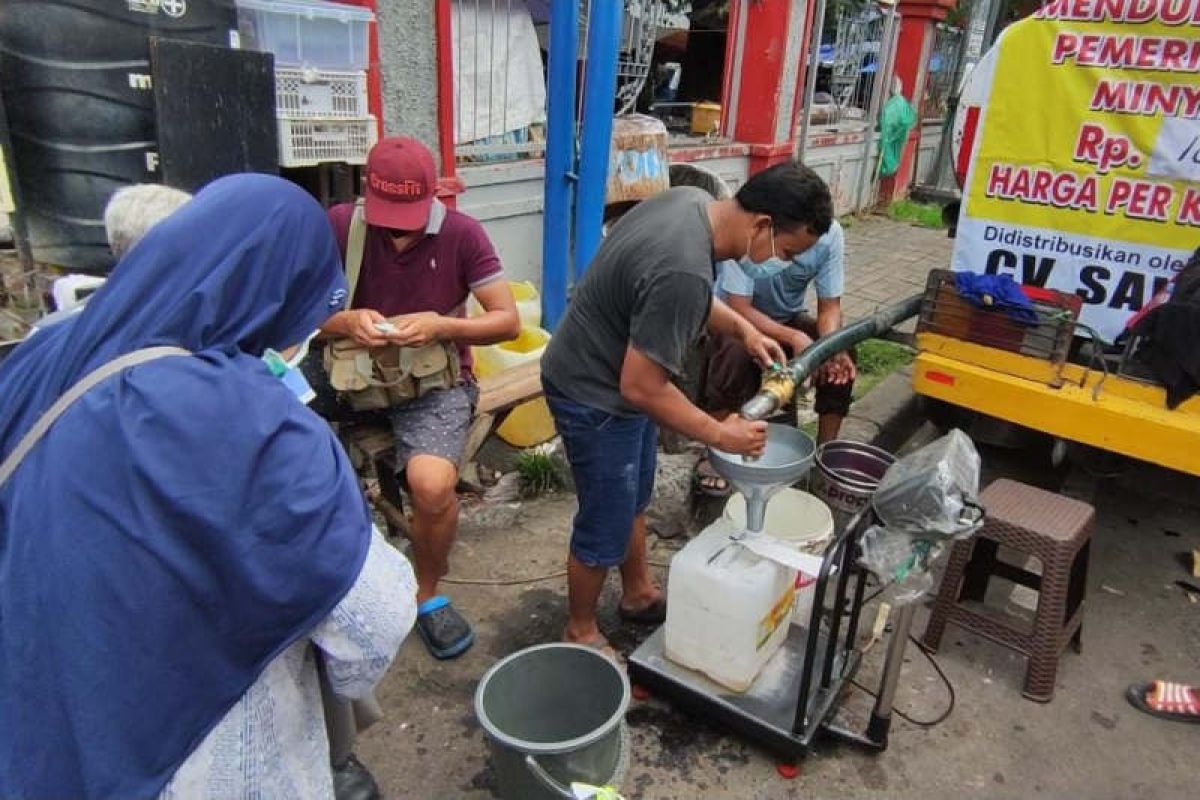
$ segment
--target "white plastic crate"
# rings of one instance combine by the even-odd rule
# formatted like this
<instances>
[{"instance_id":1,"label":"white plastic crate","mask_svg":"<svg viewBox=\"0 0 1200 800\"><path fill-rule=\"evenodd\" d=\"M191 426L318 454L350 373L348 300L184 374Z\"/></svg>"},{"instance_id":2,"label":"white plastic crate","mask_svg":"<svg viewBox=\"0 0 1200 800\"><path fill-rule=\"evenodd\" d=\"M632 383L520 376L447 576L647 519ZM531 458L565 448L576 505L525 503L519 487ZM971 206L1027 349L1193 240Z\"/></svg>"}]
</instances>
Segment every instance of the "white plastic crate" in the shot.
<instances>
[{"instance_id":1,"label":"white plastic crate","mask_svg":"<svg viewBox=\"0 0 1200 800\"><path fill-rule=\"evenodd\" d=\"M375 144L377 137L377 125L374 117L369 116L359 119L315 119L278 117L279 149L279 163L281 167L306 167L328 162L341 162L360 165L365 164L368 151Z\"/></svg>"},{"instance_id":2,"label":"white plastic crate","mask_svg":"<svg viewBox=\"0 0 1200 800\"><path fill-rule=\"evenodd\" d=\"M365 70L369 64L368 43L368 28L375 16L365 9L318 0L237 0L239 37L243 48L274 53L277 66L304 67L332 70Z\"/></svg>"},{"instance_id":3,"label":"white plastic crate","mask_svg":"<svg viewBox=\"0 0 1200 800\"><path fill-rule=\"evenodd\" d=\"M364 72L319 71L312 69L278 68L276 72L276 110L278 116L293 118L323 118L360 119L368 116L368 102L366 76Z\"/></svg>"}]
</instances>

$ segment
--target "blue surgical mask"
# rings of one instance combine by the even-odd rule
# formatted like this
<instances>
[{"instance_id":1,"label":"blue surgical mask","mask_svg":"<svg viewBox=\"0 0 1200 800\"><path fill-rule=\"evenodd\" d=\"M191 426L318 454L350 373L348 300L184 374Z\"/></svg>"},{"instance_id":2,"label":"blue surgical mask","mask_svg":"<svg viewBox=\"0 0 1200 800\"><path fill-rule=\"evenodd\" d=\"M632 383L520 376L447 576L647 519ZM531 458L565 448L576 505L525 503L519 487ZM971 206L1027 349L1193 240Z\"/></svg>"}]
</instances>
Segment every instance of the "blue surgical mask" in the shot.
<instances>
[{"instance_id":1,"label":"blue surgical mask","mask_svg":"<svg viewBox=\"0 0 1200 800\"><path fill-rule=\"evenodd\" d=\"M758 263L751 259L749 253L753 239L753 235L748 239L746 255L739 260L739 266L747 277L756 280L772 277L787 268L787 262L779 258L776 253L773 228L770 235L772 257Z\"/></svg>"},{"instance_id":2,"label":"blue surgical mask","mask_svg":"<svg viewBox=\"0 0 1200 800\"><path fill-rule=\"evenodd\" d=\"M286 359L278 352L269 348L264 352L262 357L272 374L279 378L284 384L299 400L307 405L315 398L316 394L299 368L308 352L309 343L313 337L311 335L298 349L295 355L290 359Z\"/></svg>"}]
</instances>

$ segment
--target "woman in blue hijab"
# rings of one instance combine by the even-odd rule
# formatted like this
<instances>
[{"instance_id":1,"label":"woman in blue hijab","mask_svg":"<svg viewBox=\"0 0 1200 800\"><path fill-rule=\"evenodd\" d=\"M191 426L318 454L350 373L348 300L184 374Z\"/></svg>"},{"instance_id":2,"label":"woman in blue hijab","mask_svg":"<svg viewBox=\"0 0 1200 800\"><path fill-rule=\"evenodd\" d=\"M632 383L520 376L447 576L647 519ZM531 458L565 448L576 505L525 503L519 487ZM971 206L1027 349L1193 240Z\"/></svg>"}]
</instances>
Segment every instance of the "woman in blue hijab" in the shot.
<instances>
[{"instance_id":1,"label":"woman in blue hijab","mask_svg":"<svg viewBox=\"0 0 1200 800\"><path fill-rule=\"evenodd\" d=\"M335 241L321 208L300 189L276 177L241 175L216 181L146 235L79 315L30 339L0 366L0 460L9 459L46 411L83 378L113 360L149 348L180 348L100 380L61 413L0 486L0 798L327 797L333 793L316 665L322 659L332 688L345 697L363 697L382 676L413 621L415 589L407 562L374 532L352 469L328 427L273 376L261 356L303 343L346 298Z\"/></svg>"}]
</instances>

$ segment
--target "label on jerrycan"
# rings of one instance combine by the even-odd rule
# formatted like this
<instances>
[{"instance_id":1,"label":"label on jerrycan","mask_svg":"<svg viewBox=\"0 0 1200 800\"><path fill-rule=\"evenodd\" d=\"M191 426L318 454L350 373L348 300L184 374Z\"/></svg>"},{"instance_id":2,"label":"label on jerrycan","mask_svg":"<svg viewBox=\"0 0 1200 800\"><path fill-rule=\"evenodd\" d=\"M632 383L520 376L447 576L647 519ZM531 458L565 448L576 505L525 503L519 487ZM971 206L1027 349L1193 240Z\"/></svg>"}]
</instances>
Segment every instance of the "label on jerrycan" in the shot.
<instances>
[{"instance_id":1,"label":"label on jerrycan","mask_svg":"<svg viewBox=\"0 0 1200 800\"><path fill-rule=\"evenodd\" d=\"M795 598L795 584L793 583L783 592L770 611L760 620L758 628L758 636L756 642L756 650L760 650L782 623L789 621Z\"/></svg>"}]
</instances>

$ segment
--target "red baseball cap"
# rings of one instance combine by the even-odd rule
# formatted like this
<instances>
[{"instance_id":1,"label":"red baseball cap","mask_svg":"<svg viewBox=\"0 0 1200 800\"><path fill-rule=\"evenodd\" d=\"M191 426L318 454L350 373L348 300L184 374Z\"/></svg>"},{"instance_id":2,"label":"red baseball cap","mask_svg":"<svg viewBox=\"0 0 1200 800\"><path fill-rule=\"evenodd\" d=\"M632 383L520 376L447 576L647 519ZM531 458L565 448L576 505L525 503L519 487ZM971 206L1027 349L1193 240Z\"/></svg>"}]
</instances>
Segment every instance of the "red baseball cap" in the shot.
<instances>
[{"instance_id":1,"label":"red baseball cap","mask_svg":"<svg viewBox=\"0 0 1200 800\"><path fill-rule=\"evenodd\" d=\"M411 231L422 230L427 226L436 190L436 172L432 153L423 143L409 137L390 137L381 140L373 147L368 155L364 179L365 205L365 220L370 226Z\"/></svg>"}]
</instances>

